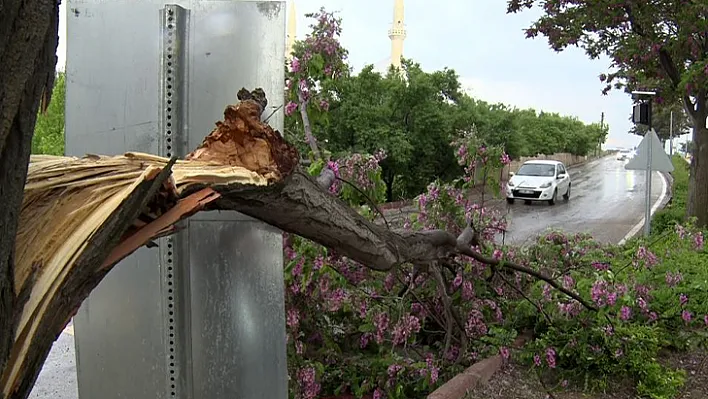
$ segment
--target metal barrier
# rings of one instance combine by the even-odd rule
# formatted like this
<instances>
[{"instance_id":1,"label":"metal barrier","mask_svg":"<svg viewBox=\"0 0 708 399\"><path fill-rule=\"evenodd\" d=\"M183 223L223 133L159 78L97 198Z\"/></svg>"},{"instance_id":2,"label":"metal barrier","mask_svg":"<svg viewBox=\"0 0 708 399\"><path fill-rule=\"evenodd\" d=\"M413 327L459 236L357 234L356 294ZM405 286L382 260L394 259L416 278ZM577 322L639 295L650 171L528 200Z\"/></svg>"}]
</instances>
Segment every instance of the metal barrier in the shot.
<instances>
[{"instance_id":1,"label":"metal barrier","mask_svg":"<svg viewBox=\"0 0 708 399\"><path fill-rule=\"evenodd\" d=\"M227 398L287 398L287 378L282 245L282 232L235 212L198 214L185 223L185 229L175 236L159 240L159 248L142 248L115 267L85 302L74 319L80 399ZM223 116L225 105L235 103L238 89L262 87L270 97L266 115L281 107L268 121L282 132L285 34L285 3L281 1L179 1L173 4L151 1L68 0L66 154L81 156L87 153L114 154L133 151L182 156L197 146Z\"/></svg>"}]
</instances>

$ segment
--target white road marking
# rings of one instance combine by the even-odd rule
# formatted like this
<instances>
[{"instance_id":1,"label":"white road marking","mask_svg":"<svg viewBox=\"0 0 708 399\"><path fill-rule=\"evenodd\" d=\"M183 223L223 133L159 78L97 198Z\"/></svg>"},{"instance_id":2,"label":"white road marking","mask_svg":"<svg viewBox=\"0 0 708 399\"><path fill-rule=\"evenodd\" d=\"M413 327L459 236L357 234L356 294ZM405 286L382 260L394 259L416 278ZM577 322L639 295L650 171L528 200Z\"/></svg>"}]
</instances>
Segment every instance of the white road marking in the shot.
<instances>
[{"instance_id":1,"label":"white road marking","mask_svg":"<svg viewBox=\"0 0 708 399\"><path fill-rule=\"evenodd\" d=\"M666 196L667 187L667 183L666 179L662 173L659 173L662 183L662 188L661 193L659 197L652 207L650 211L650 217L656 212ZM624 237L623 239L619 241L618 245L623 245L626 241L630 239L635 235L643 228L645 219L643 216L639 223L634 226Z\"/></svg>"}]
</instances>

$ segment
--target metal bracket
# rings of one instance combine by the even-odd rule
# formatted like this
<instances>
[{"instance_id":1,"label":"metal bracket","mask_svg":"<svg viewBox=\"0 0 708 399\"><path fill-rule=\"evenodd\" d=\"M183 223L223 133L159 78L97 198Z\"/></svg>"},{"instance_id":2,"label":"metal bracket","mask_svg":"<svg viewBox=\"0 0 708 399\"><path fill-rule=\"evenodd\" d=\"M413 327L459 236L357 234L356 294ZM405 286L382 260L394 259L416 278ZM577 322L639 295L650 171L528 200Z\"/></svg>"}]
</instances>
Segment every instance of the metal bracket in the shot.
<instances>
[{"instance_id":1,"label":"metal bracket","mask_svg":"<svg viewBox=\"0 0 708 399\"><path fill-rule=\"evenodd\" d=\"M160 151L162 156L170 158L174 156L183 157L187 135L187 81L187 38L186 34L189 20L189 15L187 10L177 5L166 5L162 12L162 33L161 86ZM185 396L180 393L189 386L182 364L186 363L189 351L182 347L189 341L181 334L186 334L189 321L185 319L187 312L179 311L184 308L180 303L188 303L188 269L184 267L188 254L187 245L180 245L186 241L187 228L180 233L161 239L159 245L160 249L163 310L165 308L164 321L167 380L167 398L179 398Z\"/></svg>"}]
</instances>

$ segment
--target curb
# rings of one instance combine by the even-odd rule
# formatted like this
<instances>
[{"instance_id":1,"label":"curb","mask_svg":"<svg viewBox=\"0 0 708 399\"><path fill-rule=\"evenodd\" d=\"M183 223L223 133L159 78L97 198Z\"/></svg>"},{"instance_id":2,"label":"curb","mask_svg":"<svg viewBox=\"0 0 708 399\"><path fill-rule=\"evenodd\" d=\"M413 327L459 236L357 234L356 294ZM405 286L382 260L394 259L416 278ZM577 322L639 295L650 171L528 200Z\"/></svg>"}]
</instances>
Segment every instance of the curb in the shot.
<instances>
[{"instance_id":1,"label":"curb","mask_svg":"<svg viewBox=\"0 0 708 399\"><path fill-rule=\"evenodd\" d=\"M666 186L665 197L656 209L656 211L663 210L671 201L673 197L673 177L670 173L666 172L658 172L664 178L666 182ZM645 223L642 223L641 227L633 234L631 234L632 232L623 238L617 245L624 245L628 241L640 234L644 227ZM655 214L655 213L650 216L652 220Z\"/></svg>"},{"instance_id":2,"label":"curb","mask_svg":"<svg viewBox=\"0 0 708 399\"><path fill-rule=\"evenodd\" d=\"M500 370L504 363L501 355L495 355L480 361L467 368L462 372L451 379L427 396L427 399L463 399L470 392L481 385L486 384L496 372ZM513 343L513 348L518 348L524 345L530 338L528 335L520 335Z\"/></svg>"}]
</instances>

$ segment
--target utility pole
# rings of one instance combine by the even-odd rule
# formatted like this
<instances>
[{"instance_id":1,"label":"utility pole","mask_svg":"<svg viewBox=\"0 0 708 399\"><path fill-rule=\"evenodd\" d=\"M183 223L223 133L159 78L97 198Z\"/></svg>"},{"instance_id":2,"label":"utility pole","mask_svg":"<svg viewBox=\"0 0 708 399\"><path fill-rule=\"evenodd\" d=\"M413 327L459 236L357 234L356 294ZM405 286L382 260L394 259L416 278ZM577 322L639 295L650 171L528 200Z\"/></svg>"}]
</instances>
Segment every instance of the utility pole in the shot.
<instances>
[{"instance_id":1,"label":"utility pole","mask_svg":"<svg viewBox=\"0 0 708 399\"><path fill-rule=\"evenodd\" d=\"M599 156L601 152L601 142L598 140L596 152L596 156ZM601 130L604 130L604 112L601 112L601 117L600 126Z\"/></svg>"},{"instance_id":2,"label":"utility pole","mask_svg":"<svg viewBox=\"0 0 708 399\"><path fill-rule=\"evenodd\" d=\"M669 157L673 156L673 109L670 113L670 152Z\"/></svg>"}]
</instances>

